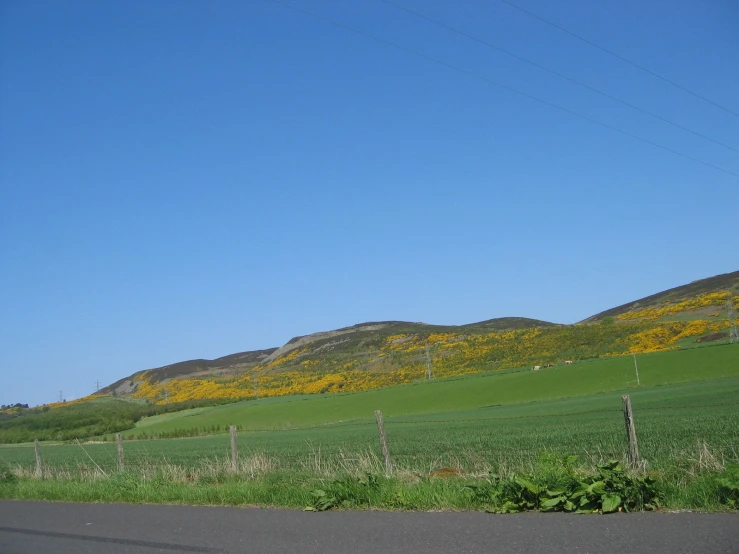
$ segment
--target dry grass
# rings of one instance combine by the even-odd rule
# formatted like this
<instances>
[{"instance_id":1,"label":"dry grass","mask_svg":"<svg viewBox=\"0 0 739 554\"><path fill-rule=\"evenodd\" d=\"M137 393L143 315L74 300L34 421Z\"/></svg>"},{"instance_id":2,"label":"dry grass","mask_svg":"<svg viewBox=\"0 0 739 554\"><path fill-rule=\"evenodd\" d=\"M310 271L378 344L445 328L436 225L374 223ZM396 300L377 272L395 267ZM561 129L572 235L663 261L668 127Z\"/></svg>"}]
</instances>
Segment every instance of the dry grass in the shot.
<instances>
[{"instance_id":1,"label":"dry grass","mask_svg":"<svg viewBox=\"0 0 739 554\"><path fill-rule=\"evenodd\" d=\"M697 451L694 458L691 459L693 466L691 474L696 475L706 472L721 472L725 470L725 462L724 453L720 450L711 450L708 444L704 441L699 441L697 447Z\"/></svg>"},{"instance_id":2,"label":"dry grass","mask_svg":"<svg viewBox=\"0 0 739 554\"><path fill-rule=\"evenodd\" d=\"M339 451L339 455L325 456L320 446L309 444L308 452L291 459L290 463L262 452L255 452L239 458L235 469L230 457L225 456L204 459L193 465L175 463L167 459L145 460L134 467L126 468L125 474L137 477L145 482L160 481L175 483L210 482L231 478L255 480L277 472L311 475L325 480L343 476L357 477L368 474L380 475L385 473L384 460L369 447L357 452ZM411 460L395 461L393 475L403 481L410 482L425 478L447 478L452 477L483 478L493 474L503 477L524 473L535 473L541 466L541 456L515 460L514 464L507 463L505 457L492 459L472 451L462 451L456 454L440 456L429 462L426 470L420 470ZM19 464L11 465L11 473L22 479L99 481L114 476L119 473L105 473L96 465L79 463L73 466L42 466L41 475L37 475L33 467ZM722 449L713 449L706 441L699 441L693 451L681 451L682 462L679 473L691 478L706 473L724 471L727 462ZM608 459L607 453L588 453L585 460L588 467L594 468Z\"/></svg>"}]
</instances>

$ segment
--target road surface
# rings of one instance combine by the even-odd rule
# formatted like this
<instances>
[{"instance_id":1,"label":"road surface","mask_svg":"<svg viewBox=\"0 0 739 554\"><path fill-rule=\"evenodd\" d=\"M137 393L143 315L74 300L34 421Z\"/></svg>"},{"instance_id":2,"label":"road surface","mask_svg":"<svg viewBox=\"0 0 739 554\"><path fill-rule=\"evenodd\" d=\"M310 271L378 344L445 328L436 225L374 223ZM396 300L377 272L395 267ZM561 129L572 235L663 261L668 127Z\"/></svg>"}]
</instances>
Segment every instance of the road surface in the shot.
<instances>
[{"instance_id":1,"label":"road surface","mask_svg":"<svg viewBox=\"0 0 739 554\"><path fill-rule=\"evenodd\" d=\"M739 553L739 514L666 513L597 515L536 514L496 515L481 513L399 513L372 511L311 513L276 509L109 504L82 504L16 501L0 501L0 552L6 554L137 553L284 553L321 554L416 553L521 554L562 552L581 553L621 552L636 553Z\"/></svg>"}]
</instances>

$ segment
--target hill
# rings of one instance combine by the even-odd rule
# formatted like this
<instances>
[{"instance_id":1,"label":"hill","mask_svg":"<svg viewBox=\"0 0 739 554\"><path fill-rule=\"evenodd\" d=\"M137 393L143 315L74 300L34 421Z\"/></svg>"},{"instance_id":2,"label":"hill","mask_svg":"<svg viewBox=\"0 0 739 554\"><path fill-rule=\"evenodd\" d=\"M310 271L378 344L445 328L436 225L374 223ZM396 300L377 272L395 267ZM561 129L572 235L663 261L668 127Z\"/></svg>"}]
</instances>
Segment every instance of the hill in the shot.
<instances>
[{"instance_id":1,"label":"hill","mask_svg":"<svg viewBox=\"0 0 739 554\"><path fill-rule=\"evenodd\" d=\"M232 376L251 368L267 359L278 348L271 348L263 350L243 352L229 355L212 360L200 359L186 361L144 371L156 381L162 381L178 377L197 376ZM142 371L122 379L100 390L102 394L129 394L135 390L135 381Z\"/></svg>"},{"instance_id":2,"label":"hill","mask_svg":"<svg viewBox=\"0 0 739 554\"><path fill-rule=\"evenodd\" d=\"M334 330L294 337L281 347L233 354L213 360L196 359L138 372L122 379L102 389L100 393L116 395L133 395L144 381L151 384L161 383L174 379L194 378L221 379L238 376L260 367L277 365L291 368L289 353L309 349L314 353L322 353L327 358L344 355L347 350L361 348L369 342L398 334L425 336L442 333L500 331L553 326L551 322L517 317L506 317L458 326L446 326L396 321L368 322Z\"/></svg>"},{"instance_id":3,"label":"hill","mask_svg":"<svg viewBox=\"0 0 739 554\"><path fill-rule=\"evenodd\" d=\"M625 320L629 314L637 313L633 319L638 319L638 312L651 308L655 309L666 306L673 306L689 300L704 297L713 293L723 293L734 290L734 294L739 293L739 271L737 271L694 281L688 284L669 289L655 294L602 312L585 319L582 323L589 323L601 321L608 317L620 317ZM699 316L711 310L699 310L707 306L695 306L692 310L690 306L685 306L683 315L692 315ZM716 304L707 304L708 307ZM696 312L692 314L684 312Z\"/></svg>"},{"instance_id":4,"label":"hill","mask_svg":"<svg viewBox=\"0 0 739 554\"><path fill-rule=\"evenodd\" d=\"M677 350L730 342L731 324L728 307L739 309L739 271L678 287L608 310L574 325L562 325L535 319L508 317L455 326L395 321L367 322L343 328L295 337L279 348L236 353L213 360L195 359L135 373L103 389L99 394L68 403L27 410L6 410L0 423L0 442L25 440L26 436L60 439L90 436L127 429L143 416L242 400L263 402L271 397L362 391L427 380L519 368L566 366L586 360L613 360L628 354ZM696 373L696 378L702 378L700 366L678 369Z\"/></svg>"},{"instance_id":5,"label":"hill","mask_svg":"<svg viewBox=\"0 0 739 554\"><path fill-rule=\"evenodd\" d=\"M562 325L534 319L511 317L493 319L464 325L436 325L398 321L367 322L343 328L294 337L281 347L234 354L213 360L191 360L135 373L103 389L102 393L160 404L208 399L233 400L278 396L366 390L431 378L440 378L526 366L550 366L571 361L692 347L701 342L728 342L730 327L727 306L730 299L739 307L739 298L735 292L739 286L738 271L693 282L599 313L576 325Z\"/></svg>"}]
</instances>

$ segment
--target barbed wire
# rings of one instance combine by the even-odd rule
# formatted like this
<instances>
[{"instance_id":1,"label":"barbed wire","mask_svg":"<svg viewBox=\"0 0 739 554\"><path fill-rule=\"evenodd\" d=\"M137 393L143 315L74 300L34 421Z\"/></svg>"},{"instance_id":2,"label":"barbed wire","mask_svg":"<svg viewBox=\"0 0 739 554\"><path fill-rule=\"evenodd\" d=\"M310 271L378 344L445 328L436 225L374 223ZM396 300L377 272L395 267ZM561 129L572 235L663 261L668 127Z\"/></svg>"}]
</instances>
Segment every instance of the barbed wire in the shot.
<instances>
[{"instance_id":1,"label":"barbed wire","mask_svg":"<svg viewBox=\"0 0 739 554\"><path fill-rule=\"evenodd\" d=\"M434 419L421 419L399 420L389 417L385 420L387 425L402 424L439 424L502 420L514 420L568 417L598 413L622 413L621 409L610 408L598 410L589 410L574 412L560 413L537 414L518 416L501 416L450 419L446 418ZM330 429L359 426L375 426L375 421L368 419L360 421L341 422L298 427L250 429L240 429L239 433L259 433L302 431L321 429ZM677 406L649 406L639 407L638 411L647 410L651 411L662 410L703 409L709 408L732 406L739 406L739 402ZM164 437L165 440L171 438L199 438L209 436L227 436L228 430L191 437Z\"/></svg>"},{"instance_id":2,"label":"barbed wire","mask_svg":"<svg viewBox=\"0 0 739 554\"><path fill-rule=\"evenodd\" d=\"M438 464L448 459L475 464L496 463L508 461L515 462L524 459L532 460L546 454L575 456L590 459L621 459L625 454L624 450L610 449L595 449L585 450L550 448L496 448L491 450L472 453L458 452L453 450L431 454L393 454L393 460L397 463L419 466ZM333 465L361 461L367 459L357 454L323 453L318 457L308 452L298 454L284 455L275 455L273 459L274 469L282 469L319 467L329 464ZM219 465L225 467L229 466L229 457L224 453L222 457L212 456L197 460L169 461L164 457L132 458L126 460L126 468L159 470L165 467L187 468L197 469L215 462L217 470ZM73 470L82 471L95 469L92 464L75 462L45 462L44 468L54 470ZM694 449L678 448L676 449L642 449L642 458L649 460L661 454L698 455ZM715 452L730 453L728 461L739 460L739 444L711 446L711 451ZM682 461L687 462L695 461L690 456L682 460L662 460L661 466L672 466ZM109 469L117 467L115 463L100 463L103 468ZM32 468L34 462L16 463L22 467Z\"/></svg>"}]
</instances>

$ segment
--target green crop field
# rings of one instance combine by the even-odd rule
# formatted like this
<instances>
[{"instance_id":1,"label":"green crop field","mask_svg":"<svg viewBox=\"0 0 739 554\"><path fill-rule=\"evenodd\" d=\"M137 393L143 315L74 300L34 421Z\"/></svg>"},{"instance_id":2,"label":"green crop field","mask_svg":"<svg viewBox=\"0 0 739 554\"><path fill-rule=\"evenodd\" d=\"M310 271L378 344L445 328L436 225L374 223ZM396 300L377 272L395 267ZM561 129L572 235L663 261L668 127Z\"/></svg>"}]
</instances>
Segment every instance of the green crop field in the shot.
<instances>
[{"instance_id":1,"label":"green crop field","mask_svg":"<svg viewBox=\"0 0 739 554\"><path fill-rule=\"evenodd\" d=\"M739 346L731 345L638 356L641 387L637 387L632 358L613 358L536 371L514 371L341 395L280 398L164 414L142 420L135 432L164 432L175 429L235 424L244 428L238 433L239 471L231 471L229 436L224 433L192 438L124 441L126 473L118 473L115 443L41 444L44 479L33 479L34 453L33 445L0 445L0 462L23 478L17 485L0 486L0 497L36 499L209 503L296 506L314 502L314 489L345 486L330 483L349 477L358 489L359 505L424 509L455 508L481 509L486 502L463 491L463 484L436 480L434 472L451 470L461 482L477 486L487 475L529 475L543 483L560 483L574 475L597 474L599 465L611 459L625 459L627 446L620 395L631 396L642 459L656 480L666 506L683 508L724 509L727 501L715 479L725 467L739 463ZM382 408L395 472L365 499L359 474L384 475L374 411Z\"/></svg>"},{"instance_id":2,"label":"green crop field","mask_svg":"<svg viewBox=\"0 0 739 554\"><path fill-rule=\"evenodd\" d=\"M215 426L239 425L245 430L280 429L295 428L367 418L378 408L388 417L467 410L500 404L505 405L527 402L570 398L612 391L635 389L637 385L633 359L629 357L615 357L559 366L538 371L513 371L418 383L356 393L277 398L189 410L147 418L140 421L133 432L124 433L128 437L170 432L183 429L210 429ZM739 345L726 345L641 355L637 357L642 388L700 380L739 376Z\"/></svg>"},{"instance_id":3,"label":"green crop field","mask_svg":"<svg viewBox=\"0 0 739 554\"><path fill-rule=\"evenodd\" d=\"M502 465L513 468L529 467L544 451L573 454L596 461L623 456L626 446L620 391L575 398L498 406L456 412L386 417L386 427L394 460L399 467L418 472L427 472L440 467L458 467L471 472L494 469ZM712 453L729 461L739 461L739 377L630 390L642 455L654 469L679 467L699 455L699 446L705 443ZM317 465L336 466L379 454L376 425L372 416L347 423L332 424L306 429L240 432L239 437L240 454L245 458L256 455L267 458L274 469L307 470ZM126 463L131 467L171 464L193 468L214 462L223 462L229 457L229 438L225 435L198 438L125 441ZM114 469L116 463L115 444L44 445L41 450L45 465L58 468L94 468L92 460L107 472ZM0 448L0 456L8 462L31 468L35 460L32 446L9 446Z\"/></svg>"}]
</instances>

